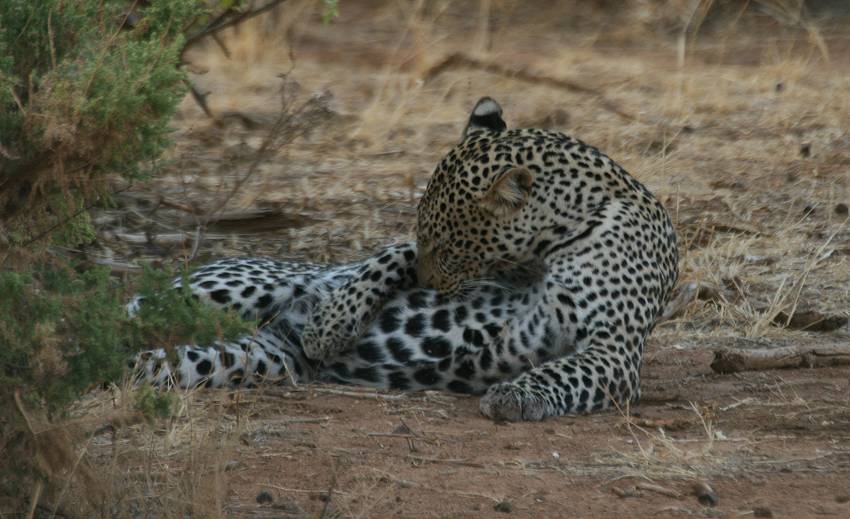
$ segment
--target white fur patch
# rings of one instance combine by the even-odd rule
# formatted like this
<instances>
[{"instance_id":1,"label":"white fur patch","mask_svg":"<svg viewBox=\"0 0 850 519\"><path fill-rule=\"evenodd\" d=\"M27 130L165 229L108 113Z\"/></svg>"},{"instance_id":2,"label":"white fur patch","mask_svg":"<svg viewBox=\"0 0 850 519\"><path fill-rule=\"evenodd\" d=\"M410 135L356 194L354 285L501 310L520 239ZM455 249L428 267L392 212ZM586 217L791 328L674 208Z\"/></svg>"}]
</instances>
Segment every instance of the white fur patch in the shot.
<instances>
[{"instance_id":1,"label":"white fur patch","mask_svg":"<svg viewBox=\"0 0 850 519\"><path fill-rule=\"evenodd\" d=\"M480 101L475 107L473 111L473 116L483 116L491 114L501 114L502 110L499 104L490 98L487 98Z\"/></svg>"}]
</instances>

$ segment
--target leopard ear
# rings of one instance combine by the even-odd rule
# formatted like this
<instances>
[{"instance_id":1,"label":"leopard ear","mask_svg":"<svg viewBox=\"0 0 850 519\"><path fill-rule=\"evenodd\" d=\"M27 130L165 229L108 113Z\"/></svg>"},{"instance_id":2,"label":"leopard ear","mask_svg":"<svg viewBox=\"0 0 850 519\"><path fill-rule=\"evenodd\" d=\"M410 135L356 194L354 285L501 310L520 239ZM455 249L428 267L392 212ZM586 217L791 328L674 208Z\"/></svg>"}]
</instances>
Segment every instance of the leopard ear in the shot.
<instances>
[{"instance_id":1,"label":"leopard ear","mask_svg":"<svg viewBox=\"0 0 850 519\"><path fill-rule=\"evenodd\" d=\"M506 128L506 124L502 117L502 108L495 100L489 97L484 97L479 99L471 112L466 126L461 135L461 142L465 139L470 132L478 130L485 130L495 132L503 132Z\"/></svg>"},{"instance_id":2,"label":"leopard ear","mask_svg":"<svg viewBox=\"0 0 850 519\"><path fill-rule=\"evenodd\" d=\"M524 206L531 194L534 178L534 174L525 167L513 167L503 172L488 190L480 201L480 206L485 212L498 217L504 217L514 214Z\"/></svg>"}]
</instances>

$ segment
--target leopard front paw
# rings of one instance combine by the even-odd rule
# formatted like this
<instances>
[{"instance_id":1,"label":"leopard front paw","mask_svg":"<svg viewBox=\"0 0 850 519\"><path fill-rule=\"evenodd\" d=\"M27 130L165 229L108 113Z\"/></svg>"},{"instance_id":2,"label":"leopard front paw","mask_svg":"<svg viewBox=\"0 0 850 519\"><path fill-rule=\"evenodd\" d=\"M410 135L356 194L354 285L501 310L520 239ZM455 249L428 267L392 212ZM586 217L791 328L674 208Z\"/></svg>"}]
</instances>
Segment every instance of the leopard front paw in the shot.
<instances>
[{"instance_id":1,"label":"leopard front paw","mask_svg":"<svg viewBox=\"0 0 850 519\"><path fill-rule=\"evenodd\" d=\"M304 353L308 358L319 361L327 359L350 349L354 343L359 337L361 332L355 320L349 316L342 316L335 312L333 307L319 306L311 314L308 322L303 331L301 340Z\"/></svg>"},{"instance_id":2,"label":"leopard front paw","mask_svg":"<svg viewBox=\"0 0 850 519\"><path fill-rule=\"evenodd\" d=\"M480 412L496 422L508 421L512 422L521 421L538 421L551 415L547 402L541 397L513 383L500 383L490 387L480 401Z\"/></svg>"}]
</instances>

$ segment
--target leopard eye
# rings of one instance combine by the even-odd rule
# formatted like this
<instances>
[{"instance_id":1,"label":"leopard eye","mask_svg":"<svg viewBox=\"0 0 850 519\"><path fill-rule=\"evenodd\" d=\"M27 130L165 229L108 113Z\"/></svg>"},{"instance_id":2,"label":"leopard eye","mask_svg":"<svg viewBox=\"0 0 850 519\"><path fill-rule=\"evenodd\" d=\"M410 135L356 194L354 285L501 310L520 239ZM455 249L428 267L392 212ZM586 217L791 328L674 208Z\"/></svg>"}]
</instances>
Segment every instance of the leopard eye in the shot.
<instances>
[{"instance_id":1,"label":"leopard eye","mask_svg":"<svg viewBox=\"0 0 850 519\"><path fill-rule=\"evenodd\" d=\"M439 266L446 268L449 267L451 262L451 258L448 251L444 247L436 250L436 260Z\"/></svg>"}]
</instances>

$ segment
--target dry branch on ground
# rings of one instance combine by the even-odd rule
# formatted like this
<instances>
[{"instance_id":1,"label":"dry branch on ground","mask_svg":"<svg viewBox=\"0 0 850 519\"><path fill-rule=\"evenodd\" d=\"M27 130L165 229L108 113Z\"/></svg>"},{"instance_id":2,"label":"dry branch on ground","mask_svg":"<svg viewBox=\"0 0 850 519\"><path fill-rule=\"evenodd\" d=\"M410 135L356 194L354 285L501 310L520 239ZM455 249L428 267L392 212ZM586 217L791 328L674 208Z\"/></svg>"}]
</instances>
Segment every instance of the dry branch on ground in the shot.
<instances>
[{"instance_id":1,"label":"dry branch on ground","mask_svg":"<svg viewBox=\"0 0 850 519\"><path fill-rule=\"evenodd\" d=\"M638 119L635 115L631 114L600 94L598 89L584 85L575 81L548 76L522 68L512 68L495 62L478 59L460 52L449 55L432 66L423 75L423 81L429 82L448 70L458 68L469 68L483 71L530 83L549 86L560 89L593 97L597 99L602 107L630 122Z\"/></svg>"},{"instance_id":2,"label":"dry branch on ground","mask_svg":"<svg viewBox=\"0 0 850 519\"><path fill-rule=\"evenodd\" d=\"M807 347L792 346L770 349L724 349L715 351L711 368L718 373L732 373L746 371L792 368L809 368L844 365L850 365L850 344L833 346Z\"/></svg>"}]
</instances>

